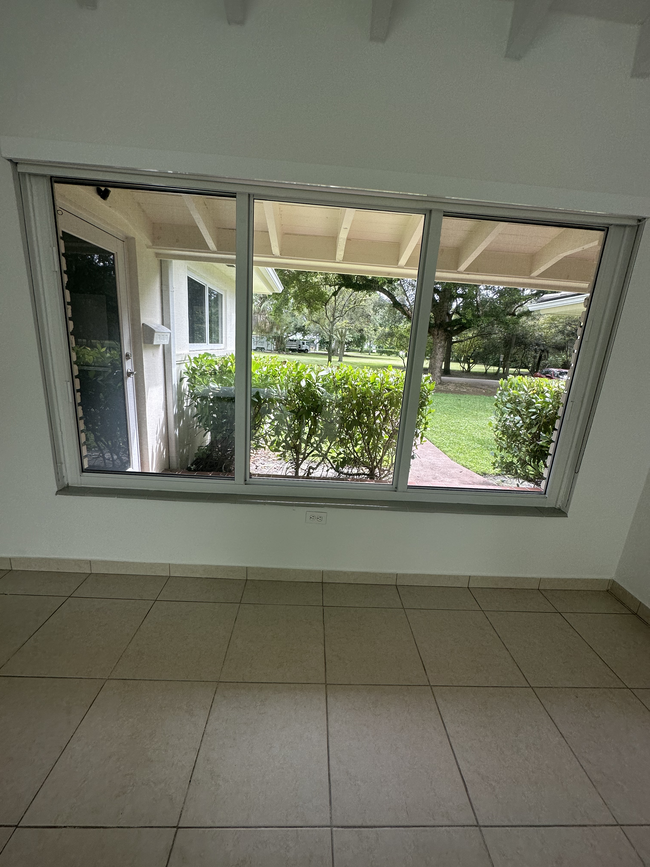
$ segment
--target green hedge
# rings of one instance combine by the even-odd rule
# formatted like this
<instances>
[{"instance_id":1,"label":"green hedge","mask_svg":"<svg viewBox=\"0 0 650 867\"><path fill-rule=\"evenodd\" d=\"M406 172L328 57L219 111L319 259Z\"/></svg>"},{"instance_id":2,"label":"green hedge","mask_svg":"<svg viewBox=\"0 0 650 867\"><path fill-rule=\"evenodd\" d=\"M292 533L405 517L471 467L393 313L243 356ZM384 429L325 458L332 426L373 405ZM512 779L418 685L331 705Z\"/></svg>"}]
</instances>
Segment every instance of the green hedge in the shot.
<instances>
[{"instance_id":1,"label":"green hedge","mask_svg":"<svg viewBox=\"0 0 650 867\"><path fill-rule=\"evenodd\" d=\"M512 376L500 381L495 401L495 415L492 424L495 440L495 470L519 479L537 484L541 483L552 440L553 431L561 409L565 386L563 382L538 378L519 376Z\"/></svg>"},{"instance_id":2,"label":"green hedge","mask_svg":"<svg viewBox=\"0 0 650 867\"><path fill-rule=\"evenodd\" d=\"M324 468L340 477L379 480L389 477L394 466L405 374L388 368L323 367L263 356L252 356L252 413L251 436L253 448L266 448L287 464L295 477L308 477ZM189 470L232 473L234 466L234 356L215 356L205 353L188 359L183 375L187 388L188 402L197 423L209 436L209 443L198 450ZM420 442L429 421L432 383L422 382L415 442Z\"/></svg>"}]
</instances>

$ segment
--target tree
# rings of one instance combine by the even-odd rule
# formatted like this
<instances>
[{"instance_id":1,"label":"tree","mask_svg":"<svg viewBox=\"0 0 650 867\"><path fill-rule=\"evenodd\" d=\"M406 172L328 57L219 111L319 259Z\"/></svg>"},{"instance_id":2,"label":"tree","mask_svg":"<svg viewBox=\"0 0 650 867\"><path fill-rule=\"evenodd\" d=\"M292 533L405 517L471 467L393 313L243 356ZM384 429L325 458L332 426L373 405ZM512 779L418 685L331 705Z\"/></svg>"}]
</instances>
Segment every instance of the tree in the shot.
<instances>
[{"instance_id":1,"label":"tree","mask_svg":"<svg viewBox=\"0 0 650 867\"><path fill-rule=\"evenodd\" d=\"M529 314L526 304L544 293L538 291L510 287L442 282L435 282L432 303L429 315L428 331L430 338L429 374L432 381L439 385L442 375L445 358L450 356L452 342L469 329L476 329L478 334L488 326L501 325ZM383 295L404 318L412 322L416 287L416 281L393 278L370 277L359 275L336 275L341 285L355 291L367 293L373 292Z\"/></svg>"},{"instance_id":2,"label":"tree","mask_svg":"<svg viewBox=\"0 0 650 867\"><path fill-rule=\"evenodd\" d=\"M348 337L353 330L362 327L369 317L370 305L368 298L340 284L339 275L317 272L295 271L282 270L278 272L285 289L285 304L301 312L309 323L318 328L327 343L328 350L328 364L332 361L335 345L338 350L338 360L342 362Z\"/></svg>"},{"instance_id":3,"label":"tree","mask_svg":"<svg viewBox=\"0 0 650 867\"><path fill-rule=\"evenodd\" d=\"M378 349L390 352L400 357L405 368L410 342L410 321L400 313L382 296L377 295L373 302L374 340Z\"/></svg>"},{"instance_id":4,"label":"tree","mask_svg":"<svg viewBox=\"0 0 650 867\"><path fill-rule=\"evenodd\" d=\"M301 329L304 319L289 305L277 303L282 296L277 294L269 295L254 295L253 302L253 334L268 337L274 341L276 350L282 350L288 337Z\"/></svg>"}]
</instances>

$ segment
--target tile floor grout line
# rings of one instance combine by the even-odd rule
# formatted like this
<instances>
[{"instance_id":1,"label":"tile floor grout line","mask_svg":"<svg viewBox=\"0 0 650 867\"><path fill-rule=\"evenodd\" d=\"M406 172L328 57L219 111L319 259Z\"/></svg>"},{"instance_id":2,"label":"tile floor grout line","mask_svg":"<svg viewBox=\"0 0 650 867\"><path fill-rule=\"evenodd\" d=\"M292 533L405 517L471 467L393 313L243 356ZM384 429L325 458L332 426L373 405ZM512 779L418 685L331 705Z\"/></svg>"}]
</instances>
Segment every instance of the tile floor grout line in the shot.
<instances>
[{"instance_id":1,"label":"tile floor grout line","mask_svg":"<svg viewBox=\"0 0 650 867\"><path fill-rule=\"evenodd\" d=\"M632 689L616 672L603 657L579 632L568 619L565 614L569 613L573 614L578 612L558 612L564 621L581 641L595 654L612 673L616 679L622 683L625 688ZM605 614L605 616L626 616L628 615L612 614ZM595 612L579 612L581 613L593 613ZM600 687L604 689L608 687Z\"/></svg>"},{"instance_id":2,"label":"tile floor grout line","mask_svg":"<svg viewBox=\"0 0 650 867\"><path fill-rule=\"evenodd\" d=\"M287 829L320 830L327 830L331 827L338 829L376 830L381 829L470 829L485 828L506 829L575 828L617 828L616 823L583 823L576 824L514 824L478 823L411 825L387 824L382 825L372 824L363 825L357 824L320 824L308 825L304 824L292 825L183 825L179 830L283 830ZM20 830L109 830L113 829L126 830L173 830L178 826L172 825L84 825L67 824L57 825L36 824L27 826L0 825L0 827ZM650 824L624 823L621 828L629 827L650 828Z\"/></svg>"},{"instance_id":3,"label":"tile floor grout line","mask_svg":"<svg viewBox=\"0 0 650 867\"><path fill-rule=\"evenodd\" d=\"M568 748L585 775L591 784L594 790L602 802L614 821L615 826L620 827L620 823L599 789L595 784L587 770L578 756L557 724L537 693L537 689L569 689L572 687L533 687L533 692L538 702ZM595 687L595 689L607 689L607 687Z\"/></svg>"},{"instance_id":4,"label":"tile floor grout line","mask_svg":"<svg viewBox=\"0 0 650 867\"><path fill-rule=\"evenodd\" d=\"M61 598L61 602L51 613L20 645L2 664L0 667L0 676L2 676L2 670L13 658L37 633L60 609L70 597L54 597L57 598ZM21 596L25 594L10 594L13 595ZM41 595L46 597L46 594Z\"/></svg>"},{"instance_id":5,"label":"tile floor grout line","mask_svg":"<svg viewBox=\"0 0 650 867\"><path fill-rule=\"evenodd\" d=\"M496 689L523 690L532 688L527 684L519 685L506 685L460 684L438 682L429 684L419 683L406 684L393 681L385 683L375 681L361 682L330 682L329 686L357 686L361 687L372 686L384 687L399 686L407 688L415 688L430 685L434 688L473 689L492 690ZM215 678L198 679L194 678L182 678L154 677L148 675L144 677L119 677L111 678L111 682L192 683L216 683ZM34 675L0 674L0 680L7 679L95 680L105 679L101 677L62 675ZM282 686L293 685L322 685L324 681L266 681L228 680L222 679L218 682L225 684L272 685ZM624 685L615 687L568 687L540 686L535 688L544 689L573 689L577 690L596 689L614 689L620 691L633 691L636 687L631 689ZM643 707L648 707L641 702Z\"/></svg>"},{"instance_id":6,"label":"tile floor grout line","mask_svg":"<svg viewBox=\"0 0 650 867\"><path fill-rule=\"evenodd\" d=\"M509 657L511 658L514 664L521 674L529 688L533 687L523 670L506 644L504 640L490 619L487 615L487 612L483 611L483 613L487 620L489 625L501 643ZM528 612L519 612L522 613L530 613Z\"/></svg>"},{"instance_id":7,"label":"tile floor grout line","mask_svg":"<svg viewBox=\"0 0 650 867\"><path fill-rule=\"evenodd\" d=\"M102 683L93 699L77 724L61 750L32 798L16 824L16 828L20 827L27 813L42 789L58 764L69 745L99 697L108 682L108 678L104 678ZM96 680L102 680L102 678L92 678ZM32 827L30 826L21 826L24 827Z\"/></svg>"},{"instance_id":8,"label":"tile floor grout line","mask_svg":"<svg viewBox=\"0 0 650 867\"><path fill-rule=\"evenodd\" d=\"M134 631L132 635L107 676L107 681L111 679L114 672L123 657L124 656L142 627L150 615L155 603L155 600L138 600L140 601L149 602L149 608Z\"/></svg>"},{"instance_id":9,"label":"tile floor grout line","mask_svg":"<svg viewBox=\"0 0 650 867\"><path fill-rule=\"evenodd\" d=\"M603 803L605 807L615 821L617 825L619 824L615 818L612 811L584 767L559 728L553 719L536 692L536 688L532 685L512 654L507 647L502 637L486 615L486 617L491 626L506 650L521 673L529 687L533 692L536 699L546 714L564 742L565 742L570 751L589 780L596 793ZM543 612L531 612L534 613L545 613ZM529 612L520 612L523 613L531 613ZM561 612L559 612L561 617L562 616Z\"/></svg>"},{"instance_id":10,"label":"tile floor grout line","mask_svg":"<svg viewBox=\"0 0 650 867\"><path fill-rule=\"evenodd\" d=\"M326 717L326 740L327 760L328 782L329 806L331 861L332 867L335 867L334 842L333 817L332 796L331 771L330 737L329 726L329 701L327 675L327 654L326 639L325 616L325 606L322 604L323 646L324 672L325 715ZM320 596L323 597L323 591Z\"/></svg>"},{"instance_id":11,"label":"tile floor grout line","mask_svg":"<svg viewBox=\"0 0 650 867\"><path fill-rule=\"evenodd\" d=\"M185 793L183 799L178 815L171 846L165 863L165 867L169 865L178 833L180 829L180 823L187 800L193 777L202 745L204 740L211 714L214 707L219 687L222 683L221 676L227 655L235 628L241 605L241 599L244 593L246 581L245 580L240 599L223 656L221 666L216 679L214 692L212 697L196 752L192 768L189 775Z\"/></svg>"},{"instance_id":12,"label":"tile floor grout line","mask_svg":"<svg viewBox=\"0 0 650 867\"><path fill-rule=\"evenodd\" d=\"M430 692L451 752L459 775L469 804L471 809L485 849L490 863L494 867L494 862L487 846L481 826L464 776L446 724L440 709L434 689L431 683L427 669L423 659L411 624L406 611L405 612L407 622L419 657L424 670Z\"/></svg>"},{"instance_id":13,"label":"tile floor grout line","mask_svg":"<svg viewBox=\"0 0 650 867\"><path fill-rule=\"evenodd\" d=\"M1 827L7 827L11 828L11 832L8 837L2 845L0 845L0 856L4 850L9 843L15 833L17 829L17 826L0 826Z\"/></svg>"},{"instance_id":14,"label":"tile floor grout line","mask_svg":"<svg viewBox=\"0 0 650 867\"><path fill-rule=\"evenodd\" d=\"M628 841L632 847L640 862L639 867L641 867L647 863L642 856L633 840L631 838L627 833L624 826L619 824L618 828L619 827L622 832L624 836ZM640 826L643 827L649 827L647 826Z\"/></svg>"}]
</instances>

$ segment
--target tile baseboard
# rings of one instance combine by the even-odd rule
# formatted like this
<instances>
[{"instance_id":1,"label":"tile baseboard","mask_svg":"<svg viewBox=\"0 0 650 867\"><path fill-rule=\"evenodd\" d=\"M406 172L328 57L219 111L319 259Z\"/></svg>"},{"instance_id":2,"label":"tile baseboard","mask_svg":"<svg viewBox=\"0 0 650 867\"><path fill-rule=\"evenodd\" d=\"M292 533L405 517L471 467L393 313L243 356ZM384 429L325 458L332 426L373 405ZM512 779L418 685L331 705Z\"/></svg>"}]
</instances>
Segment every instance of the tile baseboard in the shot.
<instances>
[{"instance_id":1,"label":"tile baseboard","mask_svg":"<svg viewBox=\"0 0 650 867\"><path fill-rule=\"evenodd\" d=\"M636 614L642 608L646 618L650 618L650 610L617 582L606 578L552 578L521 576L458 575L427 573L380 573L375 571L302 569L296 568L199 564L157 563L139 561L93 560L70 558L31 557L0 557L0 569L113 574L118 575L137 575L214 578L237 580L261 580L365 584L389 584L440 587L459 587L525 589L560 589L609 590L622 602Z\"/></svg>"},{"instance_id":2,"label":"tile baseboard","mask_svg":"<svg viewBox=\"0 0 650 867\"><path fill-rule=\"evenodd\" d=\"M650 608L641 602L634 595L615 580L612 580L609 590L616 598L634 613L639 615L643 619L650 624Z\"/></svg>"},{"instance_id":3,"label":"tile baseboard","mask_svg":"<svg viewBox=\"0 0 650 867\"><path fill-rule=\"evenodd\" d=\"M397 573L397 585L422 586L445 587L467 587L469 583L469 575L451 575L418 573Z\"/></svg>"},{"instance_id":4,"label":"tile baseboard","mask_svg":"<svg viewBox=\"0 0 650 867\"><path fill-rule=\"evenodd\" d=\"M11 566L7 567L14 570L37 571L73 572L86 573L91 573L91 565L90 560L83 559L69 558L29 557L13 557L5 559L10 560Z\"/></svg>"},{"instance_id":5,"label":"tile baseboard","mask_svg":"<svg viewBox=\"0 0 650 867\"><path fill-rule=\"evenodd\" d=\"M611 579L603 578L540 578L539 590L561 590L570 589L589 590L604 591L608 590L611 583Z\"/></svg>"}]
</instances>

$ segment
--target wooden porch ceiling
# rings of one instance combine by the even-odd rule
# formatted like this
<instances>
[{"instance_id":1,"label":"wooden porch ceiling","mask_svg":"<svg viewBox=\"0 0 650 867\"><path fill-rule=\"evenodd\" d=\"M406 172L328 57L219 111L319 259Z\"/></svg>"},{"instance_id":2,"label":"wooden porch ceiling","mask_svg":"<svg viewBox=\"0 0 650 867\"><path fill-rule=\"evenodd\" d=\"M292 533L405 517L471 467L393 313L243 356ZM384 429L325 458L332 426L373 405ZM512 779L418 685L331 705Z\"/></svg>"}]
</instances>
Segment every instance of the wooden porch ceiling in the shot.
<instances>
[{"instance_id":1,"label":"wooden porch ceiling","mask_svg":"<svg viewBox=\"0 0 650 867\"><path fill-rule=\"evenodd\" d=\"M257 201L254 213L254 265L265 267L394 277L417 278L424 219L423 215L326 206ZM588 292L593 282L604 234L601 230L453 217L444 217L436 278L445 281L519 286L552 291ZM235 198L137 190L114 189L108 201L101 201L92 187L73 187L69 191L120 218L121 222L135 226L143 241L160 258L234 262L236 213Z\"/></svg>"}]
</instances>

